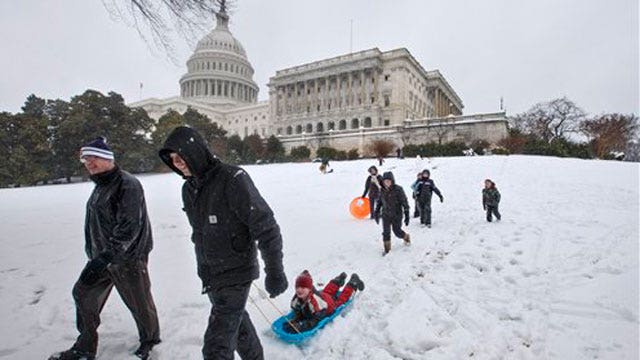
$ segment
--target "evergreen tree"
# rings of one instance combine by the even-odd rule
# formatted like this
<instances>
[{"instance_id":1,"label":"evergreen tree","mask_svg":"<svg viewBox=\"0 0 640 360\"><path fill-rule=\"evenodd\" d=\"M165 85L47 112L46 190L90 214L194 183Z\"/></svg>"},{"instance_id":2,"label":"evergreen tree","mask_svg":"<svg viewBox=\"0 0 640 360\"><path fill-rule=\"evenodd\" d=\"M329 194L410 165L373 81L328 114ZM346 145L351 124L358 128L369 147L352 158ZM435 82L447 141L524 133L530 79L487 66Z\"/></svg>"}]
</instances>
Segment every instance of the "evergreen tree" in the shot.
<instances>
[{"instance_id":1,"label":"evergreen tree","mask_svg":"<svg viewBox=\"0 0 640 360\"><path fill-rule=\"evenodd\" d=\"M265 158L272 162L276 162L280 161L284 158L285 152L284 147L279 139L275 135L271 135L267 140L267 141L264 153Z\"/></svg>"}]
</instances>

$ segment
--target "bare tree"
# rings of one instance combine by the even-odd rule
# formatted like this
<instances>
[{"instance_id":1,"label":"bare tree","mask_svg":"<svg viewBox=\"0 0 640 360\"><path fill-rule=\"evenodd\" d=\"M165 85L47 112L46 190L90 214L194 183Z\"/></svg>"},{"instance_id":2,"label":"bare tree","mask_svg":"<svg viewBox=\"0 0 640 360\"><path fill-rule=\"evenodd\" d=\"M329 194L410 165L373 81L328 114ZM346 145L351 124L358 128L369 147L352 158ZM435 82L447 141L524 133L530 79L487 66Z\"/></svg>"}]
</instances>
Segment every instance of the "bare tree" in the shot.
<instances>
[{"instance_id":1,"label":"bare tree","mask_svg":"<svg viewBox=\"0 0 640 360\"><path fill-rule=\"evenodd\" d=\"M512 127L519 129L536 136L547 142L550 142L558 138L562 138L571 133L575 133L579 131L581 122L585 119L586 113L573 102L565 97L536 104L531 109L524 113L516 115L511 122Z\"/></svg>"},{"instance_id":2,"label":"bare tree","mask_svg":"<svg viewBox=\"0 0 640 360\"><path fill-rule=\"evenodd\" d=\"M639 128L637 116L633 114L629 115L617 114L605 114L590 120L583 121L582 130L584 134L591 138L594 152L598 158L606 158L613 152L624 152L629 148L629 144L634 140Z\"/></svg>"},{"instance_id":3,"label":"bare tree","mask_svg":"<svg viewBox=\"0 0 640 360\"><path fill-rule=\"evenodd\" d=\"M157 48L164 52L172 61L176 62L175 55L174 38L177 34L192 45L205 30L211 28L216 13L226 17L232 1L221 0L102 0L105 7L114 20L123 22L136 29L140 36L152 49Z\"/></svg>"},{"instance_id":4,"label":"bare tree","mask_svg":"<svg viewBox=\"0 0 640 360\"><path fill-rule=\"evenodd\" d=\"M372 153L377 157L384 157L393 151L396 147L394 143L388 140L373 140L368 146L368 150Z\"/></svg>"},{"instance_id":5,"label":"bare tree","mask_svg":"<svg viewBox=\"0 0 640 360\"><path fill-rule=\"evenodd\" d=\"M448 135L451 131L455 130L455 126L453 122L449 122L446 120L440 120L436 123L430 124L428 127L428 132L434 134L438 140L438 144L441 145L443 141Z\"/></svg>"}]
</instances>

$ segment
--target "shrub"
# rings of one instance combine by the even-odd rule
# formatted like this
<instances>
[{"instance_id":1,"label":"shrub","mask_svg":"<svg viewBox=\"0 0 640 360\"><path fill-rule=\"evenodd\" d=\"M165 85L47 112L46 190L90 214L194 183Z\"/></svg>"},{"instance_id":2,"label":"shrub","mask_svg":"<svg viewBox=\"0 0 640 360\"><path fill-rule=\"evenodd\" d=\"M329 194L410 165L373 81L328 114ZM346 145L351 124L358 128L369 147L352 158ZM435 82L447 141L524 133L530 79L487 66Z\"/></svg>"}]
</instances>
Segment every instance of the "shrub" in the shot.
<instances>
[{"instance_id":1,"label":"shrub","mask_svg":"<svg viewBox=\"0 0 640 360\"><path fill-rule=\"evenodd\" d=\"M489 149L490 145L487 141L483 140L476 140L472 142L470 146L474 151L477 155L485 155L485 149Z\"/></svg>"},{"instance_id":2,"label":"shrub","mask_svg":"<svg viewBox=\"0 0 640 360\"><path fill-rule=\"evenodd\" d=\"M317 157L325 159L335 160L338 152L338 150L334 148L330 147L319 147L316 152Z\"/></svg>"},{"instance_id":3,"label":"shrub","mask_svg":"<svg viewBox=\"0 0 640 360\"><path fill-rule=\"evenodd\" d=\"M394 150L395 146L396 147L394 143L388 140L373 140L368 146L369 151L373 153L377 157L384 157Z\"/></svg>"},{"instance_id":4,"label":"shrub","mask_svg":"<svg viewBox=\"0 0 640 360\"><path fill-rule=\"evenodd\" d=\"M347 159L350 160L355 160L359 158L359 153L357 148L353 148L347 152Z\"/></svg>"},{"instance_id":5,"label":"shrub","mask_svg":"<svg viewBox=\"0 0 640 360\"><path fill-rule=\"evenodd\" d=\"M347 152L342 150L338 151L337 151L335 156L335 160L347 160Z\"/></svg>"},{"instance_id":6,"label":"shrub","mask_svg":"<svg viewBox=\"0 0 640 360\"><path fill-rule=\"evenodd\" d=\"M304 146L301 146L295 147L291 149L290 156L295 160L305 160L310 158L311 152L309 148L303 145Z\"/></svg>"}]
</instances>

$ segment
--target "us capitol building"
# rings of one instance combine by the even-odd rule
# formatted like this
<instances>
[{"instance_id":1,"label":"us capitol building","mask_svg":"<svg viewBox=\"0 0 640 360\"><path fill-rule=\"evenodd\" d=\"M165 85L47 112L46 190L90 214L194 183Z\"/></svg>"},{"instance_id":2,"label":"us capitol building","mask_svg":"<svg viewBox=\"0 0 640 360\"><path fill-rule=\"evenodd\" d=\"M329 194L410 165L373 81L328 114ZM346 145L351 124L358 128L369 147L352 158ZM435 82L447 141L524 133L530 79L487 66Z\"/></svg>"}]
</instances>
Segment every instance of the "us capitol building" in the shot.
<instances>
[{"instance_id":1,"label":"us capitol building","mask_svg":"<svg viewBox=\"0 0 640 360\"><path fill-rule=\"evenodd\" d=\"M190 107L204 114L227 131L229 135L237 134L242 138L255 133L264 138L276 134L287 150L304 144L314 150L321 146L329 146L342 150L358 149L361 155L369 153L368 144L377 139L391 140L399 147L433 141L447 142L457 140L469 143L479 139L494 143L507 136L507 120L504 112L464 115L462 100L438 70L426 71L405 47L385 52L375 48L279 70L269 81L269 101L258 101L259 86L253 80L254 70L241 43L230 33L228 15L224 9L217 14L217 27L197 43L196 49L187 62L187 73L180 78L180 96L163 99L150 98L128 105L144 108L152 118L157 120L170 109L183 113Z\"/></svg>"}]
</instances>

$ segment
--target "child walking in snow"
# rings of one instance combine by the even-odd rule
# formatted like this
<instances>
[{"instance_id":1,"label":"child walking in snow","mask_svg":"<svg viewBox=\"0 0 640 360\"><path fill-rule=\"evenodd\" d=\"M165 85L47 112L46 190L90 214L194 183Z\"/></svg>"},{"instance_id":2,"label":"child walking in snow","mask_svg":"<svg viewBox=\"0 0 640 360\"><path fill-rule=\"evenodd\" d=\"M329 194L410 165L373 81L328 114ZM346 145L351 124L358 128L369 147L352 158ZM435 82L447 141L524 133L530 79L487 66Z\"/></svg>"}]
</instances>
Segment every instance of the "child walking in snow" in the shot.
<instances>
[{"instance_id":1,"label":"child walking in snow","mask_svg":"<svg viewBox=\"0 0 640 360\"><path fill-rule=\"evenodd\" d=\"M494 215L499 222L501 219L501 215L499 212L498 208L501 196L494 182L487 178L484 182L485 187L482 191L483 199L483 207L486 212L486 219L488 222L492 222L492 215Z\"/></svg>"},{"instance_id":2,"label":"child walking in snow","mask_svg":"<svg viewBox=\"0 0 640 360\"><path fill-rule=\"evenodd\" d=\"M426 169L422 171L422 176L417 186L417 198L420 210L421 225L431 227L431 203L433 192L439 197L441 202L443 202L443 197L440 191L436 186L434 182L430 177L430 171Z\"/></svg>"},{"instance_id":3,"label":"child walking in snow","mask_svg":"<svg viewBox=\"0 0 640 360\"><path fill-rule=\"evenodd\" d=\"M395 180L392 172L385 172L382 177L383 179L383 187L380 200L376 206L375 217L376 223L379 223L381 216L383 224L383 235L384 254L387 254L391 248L391 229L396 237L403 239L406 245L410 245L410 235L402 230L402 221L404 213L404 222L405 226L409 226L409 212L410 210L405 192L401 186L395 184Z\"/></svg>"},{"instance_id":4,"label":"child walking in snow","mask_svg":"<svg viewBox=\"0 0 640 360\"><path fill-rule=\"evenodd\" d=\"M378 174L378 170L375 166L371 166L368 170L369 174L365 183L365 188L362 197L363 199L369 193L370 213L370 218L374 219L375 206L380 196L380 190L382 186L382 177Z\"/></svg>"},{"instance_id":5,"label":"child walking in snow","mask_svg":"<svg viewBox=\"0 0 640 360\"><path fill-rule=\"evenodd\" d=\"M335 309L347 302L356 292L364 290L364 284L357 274L352 274L350 280L338 295L338 292L345 283L347 274L343 272L327 284L322 291L317 291L314 286L312 277L308 271L304 270L297 278L295 284L295 294L292 299L291 303L291 307L294 313L294 318L284 324L284 330L289 333L295 333L307 331L315 327L319 321L333 313Z\"/></svg>"}]
</instances>

